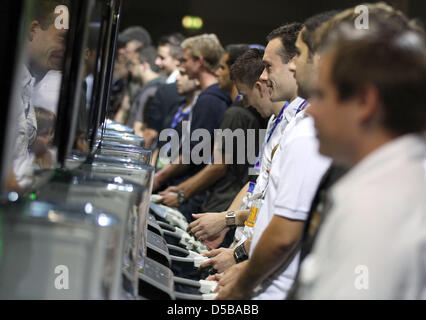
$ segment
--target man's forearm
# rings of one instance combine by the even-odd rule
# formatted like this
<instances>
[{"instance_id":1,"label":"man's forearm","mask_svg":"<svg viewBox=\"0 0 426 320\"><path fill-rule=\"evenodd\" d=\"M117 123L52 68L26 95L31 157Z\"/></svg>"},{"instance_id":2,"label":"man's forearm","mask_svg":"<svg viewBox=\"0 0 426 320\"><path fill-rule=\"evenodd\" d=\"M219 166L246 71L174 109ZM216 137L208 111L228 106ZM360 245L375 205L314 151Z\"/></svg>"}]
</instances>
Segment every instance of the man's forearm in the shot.
<instances>
[{"instance_id":1,"label":"man's forearm","mask_svg":"<svg viewBox=\"0 0 426 320\"><path fill-rule=\"evenodd\" d=\"M162 183L163 183L172 178L182 174L189 170L189 165L183 164L182 161L182 156L180 156L178 160L178 163L173 163L168 165L162 170L158 173L159 176Z\"/></svg>"},{"instance_id":2,"label":"man's forearm","mask_svg":"<svg viewBox=\"0 0 426 320\"><path fill-rule=\"evenodd\" d=\"M128 111L121 108L117 111L117 112L114 118L114 121L119 123L124 124L127 118Z\"/></svg>"},{"instance_id":3,"label":"man's forearm","mask_svg":"<svg viewBox=\"0 0 426 320\"><path fill-rule=\"evenodd\" d=\"M252 255L249 260L249 264L244 273L242 273L236 285L242 290L246 290L247 292L251 292L277 270L285 262L290 258L303 230L303 222L292 222L294 229L288 234L283 230L282 225L278 219L283 219L283 218L275 216L269 225L265 230L258 243Z\"/></svg>"},{"instance_id":4,"label":"man's forearm","mask_svg":"<svg viewBox=\"0 0 426 320\"><path fill-rule=\"evenodd\" d=\"M158 131L155 130L150 128L146 128L144 131L145 147L149 149L150 149L154 141L158 136Z\"/></svg>"},{"instance_id":5,"label":"man's forearm","mask_svg":"<svg viewBox=\"0 0 426 320\"><path fill-rule=\"evenodd\" d=\"M227 165L223 164L208 164L204 169L199 172L194 176L188 179L178 186L179 189L182 190L186 198L191 198L197 194L202 192L207 189L222 177L226 174L227 169Z\"/></svg>"},{"instance_id":6,"label":"man's forearm","mask_svg":"<svg viewBox=\"0 0 426 320\"><path fill-rule=\"evenodd\" d=\"M136 135L143 138L144 136L144 125L143 123L139 121L135 121L133 129L135 130L135 135Z\"/></svg>"},{"instance_id":7,"label":"man's forearm","mask_svg":"<svg viewBox=\"0 0 426 320\"><path fill-rule=\"evenodd\" d=\"M152 155L151 164L151 166L156 167L156 164L158 159L159 149L157 148L153 151Z\"/></svg>"}]
</instances>

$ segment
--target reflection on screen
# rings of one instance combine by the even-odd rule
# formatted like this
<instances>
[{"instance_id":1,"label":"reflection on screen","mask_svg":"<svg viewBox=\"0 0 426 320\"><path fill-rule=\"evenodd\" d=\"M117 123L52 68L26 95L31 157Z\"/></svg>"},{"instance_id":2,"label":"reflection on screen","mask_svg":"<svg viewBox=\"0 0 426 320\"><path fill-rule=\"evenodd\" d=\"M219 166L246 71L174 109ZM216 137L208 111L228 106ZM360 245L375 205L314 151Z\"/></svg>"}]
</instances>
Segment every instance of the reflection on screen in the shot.
<instances>
[{"instance_id":1,"label":"reflection on screen","mask_svg":"<svg viewBox=\"0 0 426 320\"><path fill-rule=\"evenodd\" d=\"M89 152L89 134L88 129L91 124L90 118L94 97L94 88L96 69L98 58L98 53L100 34L100 25L101 27L100 17L101 13L95 9L90 23L87 40L84 47L83 64L83 76L81 84L81 95L79 101L78 116L74 149L81 152Z\"/></svg>"},{"instance_id":2,"label":"reflection on screen","mask_svg":"<svg viewBox=\"0 0 426 320\"><path fill-rule=\"evenodd\" d=\"M19 95L20 99L16 105L18 116L16 120L18 128L14 146L13 162L8 181L8 189L21 190L27 188L33 183L35 170L56 168L56 149L52 144L55 130L58 104L62 78L62 73L66 49L66 40L69 28L69 16L70 0L32 0L31 5L32 10L26 13L28 26L24 46L24 61L20 67L19 82Z\"/></svg>"}]
</instances>

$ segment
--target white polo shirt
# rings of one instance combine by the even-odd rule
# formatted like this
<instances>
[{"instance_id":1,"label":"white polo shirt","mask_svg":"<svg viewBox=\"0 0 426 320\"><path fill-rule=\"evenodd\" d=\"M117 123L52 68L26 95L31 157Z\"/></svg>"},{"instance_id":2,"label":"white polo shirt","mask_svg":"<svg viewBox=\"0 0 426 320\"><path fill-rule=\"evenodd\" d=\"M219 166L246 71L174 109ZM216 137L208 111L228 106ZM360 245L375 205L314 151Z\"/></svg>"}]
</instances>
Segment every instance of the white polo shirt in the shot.
<instances>
[{"instance_id":1,"label":"white polo shirt","mask_svg":"<svg viewBox=\"0 0 426 320\"><path fill-rule=\"evenodd\" d=\"M272 116L269 121L264 142L264 148L260 164L260 171L253 194L255 194L263 192L266 186L269 179L269 172L271 167L272 161L272 152L279 143L282 136L287 126L295 116L297 112L302 104L306 103L305 99L297 97L290 103L284 111L282 121L278 125L268 142L268 137L276 119L275 115Z\"/></svg>"},{"instance_id":2,"label":"white polo shirt","mask_svg":"<svg viewBox=\"0 0 426 320\"><path fill-rule=\"evenodd\" d=\"M383 146L366 157L344 177L331 188L329 196L331 208L321 229L311 255L307 257L301 269L300 278L301 282L297 297L304 299L426 299L426 139L420 135L406 135Z\"/></svg>"},{"instance_id":3,"label":"white polo shirt","mask_svg":"<svg viewBox=\"0 0 426 320\"><path fill-rule=\"evenodd\" d=\"M287 127L280 141L280 146L275 155L271 168L269 184L265 196L265 200L257 219L254 230L250 251L251 256L264 231L268 226L274 215L291 220L306 221L316 190L322 177L331 164L331 159L321 156L318 151L318 144L313 119L301 111ZM259 300L278 300L285 299L288 291L292 285L297 272L299 257L299 252L290 261L278 270L263 283L259 286L254 299Z\"/></svg>"},{"instance_id":4,"label":"white polo shirt","mask_svg":"<svg viewBox=\"0 0 426 320\"><path fill-rule=\"evenodd\" d=\"M275 115L271 116L267 128L264 144L263 152L261 158L259 175L256 181L256 185L253 192L253 196L264 191L267 186L269 178L269 174L272 163L272 153L274 149L280 142L280 140L287 126L295 116L298 110L300 110L307 102L304 98L297 97L290 103L284 111L282 120L272 134L268 143L269 132L271 131L276 119ZM253 228L245 226L237 228L235 237L239 245L246 241L248 236L253 235Z\"/></svg>"}]
</instances>

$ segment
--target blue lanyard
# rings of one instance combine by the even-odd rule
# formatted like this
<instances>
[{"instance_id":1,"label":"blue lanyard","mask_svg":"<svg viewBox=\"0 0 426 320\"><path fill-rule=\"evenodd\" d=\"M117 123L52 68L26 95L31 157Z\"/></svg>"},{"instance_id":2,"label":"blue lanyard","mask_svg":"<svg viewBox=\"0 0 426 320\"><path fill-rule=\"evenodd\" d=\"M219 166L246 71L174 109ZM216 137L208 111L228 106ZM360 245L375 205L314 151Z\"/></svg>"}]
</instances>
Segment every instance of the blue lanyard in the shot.
<instances>
[{"instance_id":1,"label":"blue lanyard","mask_svg":"<svg viewBox=\"0 0 426 320\"><path fill-rule=\"evenodd\" d=\"M270 143L269 142L274 132L278 126L278 124L282 121L284 112L290 103L286 102L279 114L276 120L275 121L273 126L269 133L269 135L266 141L266 143Z\"/></svg>"},{"instance_id":2,"label":"blue lanyard","mask_svg":"<svg viewBox=\"0 0 426 320\"><path fill-rule=\"evenodd\" d=\"M185 104L182 104L179 108L178 112L177 112L171 125L172 130L173 129L186 118L187 118L191 111L191 108L190 108L184 112L182 112Z\"/></svg>"},{"instance_id":3,"label":"blue lanyard","mask_svg":"<svg viewBox=\"0 0 426 320\"><path fill-rule=\"evenodd\" d=\"M296 112L296 114L297 114L303 110L305 109L308 104L308 102L309 101L305 100L304 101L299 107Z\"/></svg>"},{"instance_id":4,"label":"blue lanyard","mask_svg":"<svg viewBox=\"0 0 426 320\"><path fill-rule=\"evenodd\" d=\"M305 109L308 104L308 101L306 100L304 100L300 105L297 110L296 113L296 115ZM264 199L267 190L269 186L270 178L270 176L269 176L264 190L262 191L263 197Z\"/></svg>"},{"instance_id":5,"label":"blue lanyard","mask_svg":"<svg viewBox=\"0 0 426 320\"><path fill-rule=\"evenodd\" d=\"M275 121L274 125L270 132L266 143L262 146L262 150L260 154L254 167L256 170L260 170L260 167L261 159L263 155L263 151L267 143L269 143L273 133L278 125L282 120L284 111L288 107L289 103L286 103ZM297 115L300 112L305 109L308 104L308 101L304 100L303 101L299 106L296 112Z\"/></svg>"},{"instance_id":6,"label":"blue lanyard","mask_svg":"<svg viewBox=\"0 0 426 320\"><path fill-rule=\"evenodd\" d=\"M286 102L283 107L279 114L275 120L273 126L270 131L269 131L267 140L265 141L267 142L262 145L261 153L260 151L259 156L254 166L255 170L260 170L260 166L261 160L263 156L264 150L266 146L266 144L268 144L271 138L279 123L282 121L284 112L289 105L289 104L290 103Z\"/></svg>"},{"instance_id":7,"label":"blue lanyard","mask_svg":"<svg viewBox=\"0 0 426 320\"><path fill-rule=\"evenodd\" d=\"M183 112L182 112L185 105L185 103L183 103L179 108L179 109L175 116L170 128L173 129L175 129L179 123L180 123L188 117L192 109L193 108L189 108L187 111ZM171 149L171 140L167 145L167 154ZM174 134L172 131L169 135L169 137L172 137Z\"/></svg>"},{"instance_id":8,"label":"blue lanyard","mask_svg":"<svg viewBox=\"0 0 426 320\"><path fill-rule=\"evenodd\" d=\"M247 192L252 194L256 186L256 183L255 182L251 182L249 183L249 187L247 191Z\"/></svg>"}]
</instances>

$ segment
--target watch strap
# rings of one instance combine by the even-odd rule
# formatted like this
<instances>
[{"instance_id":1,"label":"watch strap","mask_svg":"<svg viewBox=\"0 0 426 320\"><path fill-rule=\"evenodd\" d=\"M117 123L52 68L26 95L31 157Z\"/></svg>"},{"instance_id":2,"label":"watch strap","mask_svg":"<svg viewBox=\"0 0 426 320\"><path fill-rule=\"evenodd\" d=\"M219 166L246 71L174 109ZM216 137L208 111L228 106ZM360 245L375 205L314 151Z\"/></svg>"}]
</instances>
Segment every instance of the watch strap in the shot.
<instances>
[{"instance_id":1,"label":"watch strap","mask_svg":"<svg viewBox=\"0 0 426 320\"><path fill-rule=\"evenodd\" d=\"M178 191L178 201L180 205L184 204L186 201L185 195L184 195L183 191Z\"/></svg>"}]
</instances>

